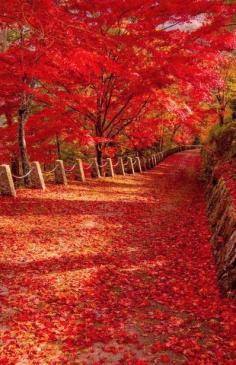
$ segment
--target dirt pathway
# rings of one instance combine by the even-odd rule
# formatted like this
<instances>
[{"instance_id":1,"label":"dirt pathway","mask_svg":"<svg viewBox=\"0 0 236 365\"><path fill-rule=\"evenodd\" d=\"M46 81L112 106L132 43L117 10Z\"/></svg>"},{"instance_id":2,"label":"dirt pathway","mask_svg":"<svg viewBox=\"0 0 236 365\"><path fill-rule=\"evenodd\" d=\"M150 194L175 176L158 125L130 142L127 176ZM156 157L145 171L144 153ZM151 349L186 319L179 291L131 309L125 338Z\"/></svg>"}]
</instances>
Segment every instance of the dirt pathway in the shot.
<instances>
[{"instance_id":1,"label":"dirt pathway","mask_svg":"<svg viewBox=\"0 0 236 365\"><path fill-rule=\"evenodd\" d=\"M203 188L198 179L199 157L197 151L180 153L170 157L153 170L140 175L95 181L84 184L70 184L67 188L51 186L46 193L22 189L19 193L16 202L1 197L0 206L1 249L0 254L0 306L1 312L0 329L1 341L0 364L28 365L91 364L95 365L200 364L236 364L236 315L233 301L221 298L217 287L215 269L209 241L210 237L205 212Z\"/></svg>"}]
</instances>

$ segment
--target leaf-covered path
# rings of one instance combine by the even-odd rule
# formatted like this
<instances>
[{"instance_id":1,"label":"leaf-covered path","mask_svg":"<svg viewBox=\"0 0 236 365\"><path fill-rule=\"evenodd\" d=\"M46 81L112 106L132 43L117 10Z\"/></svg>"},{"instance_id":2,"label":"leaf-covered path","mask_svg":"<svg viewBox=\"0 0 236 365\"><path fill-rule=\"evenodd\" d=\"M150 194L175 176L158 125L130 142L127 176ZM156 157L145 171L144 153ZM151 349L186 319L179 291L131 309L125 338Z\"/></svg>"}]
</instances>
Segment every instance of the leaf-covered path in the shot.
<instances>
[{"instance_id":1,"label":"leaf-covered path","mask_svg":"<svg viewBox=\"0 0 236 365\"><path fill-rule=\"evenodd\" d=\"M219 296L206 216L203 189L198 179L199 157L197 152L183 152L170 157L153 170L133 177L120 177L114 180L90 181L86 184L70 184L67 188L51 186L46 193L23 189L18 194L19 198L14 202L6 198L1 198L0 210L1 246L0 260L1 342L0 364L34 365L85 364L125 365L170 364L235 364L236 322L233 302Z\"/></svg>"}]
</instances>

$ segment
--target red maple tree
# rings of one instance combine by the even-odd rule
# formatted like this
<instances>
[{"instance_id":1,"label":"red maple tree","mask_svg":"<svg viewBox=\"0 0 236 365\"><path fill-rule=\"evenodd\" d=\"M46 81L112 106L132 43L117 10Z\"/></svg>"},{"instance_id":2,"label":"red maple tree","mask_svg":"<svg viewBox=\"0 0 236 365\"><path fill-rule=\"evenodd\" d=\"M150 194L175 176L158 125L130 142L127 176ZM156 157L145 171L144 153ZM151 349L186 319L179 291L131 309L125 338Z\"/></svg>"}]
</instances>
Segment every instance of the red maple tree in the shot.
<instances>
[{"instance_id":1,"label":"red maple tree","mask_svg":"<svg viewBox=\"0 0 236 365\"><path fill-rule=\"evenodd\" d=\"M85 143L93 141L99 165L101 165L104 150L107 146L118 145L124 140L123 136L127 136L130 144L134 140L131 134L139 135L146 145L155 142L157 125L165 123L165 118L156 117L155 111L157 94L159 105L166 105L168 91L176 84L185 101L191 103L191 98L202 100L207 98L212 87L213 69L206 68L207 60L220 56L220 52L233 47L232 34L226 26L231 20L233 5L228 5L221 1L191 1L185 6L179 1L135 1L80 1L54 2L50 0L32 1L15 1L12 7L1 4L0 28L11 38L1 54L1 79L5 81L0 87L1 113L6 116L8 128L4 129L2 147L16 151L16 128L18 128L18 145L24 174L30 169L25 134L25 127L27 123L27 137L32 149L35 145L40 153L55 138L59 149L60 139ZM185 122L180 113L178 123ZM193 130L195 122L199 118L192 118ZM175 98L170 90L169 99Z\"/></svg>"}]
</instances>

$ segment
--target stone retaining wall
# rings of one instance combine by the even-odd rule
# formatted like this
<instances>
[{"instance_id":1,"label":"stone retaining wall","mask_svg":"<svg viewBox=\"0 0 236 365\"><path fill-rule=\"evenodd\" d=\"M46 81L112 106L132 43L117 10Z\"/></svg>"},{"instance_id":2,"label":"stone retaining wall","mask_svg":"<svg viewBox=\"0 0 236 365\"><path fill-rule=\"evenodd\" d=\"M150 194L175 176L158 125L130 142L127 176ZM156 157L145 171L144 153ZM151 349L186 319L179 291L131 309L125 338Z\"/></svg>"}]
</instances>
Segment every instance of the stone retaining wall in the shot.
<instances>
[{"instance_id":1,"label":"stone retaining wall","mask_svg":"<svg viewBox=\"0 0 236 365\"><path fill-rule=\"evenodd\" d=\"M227 180L222 176L216 176L215 169L211 167L212 160L212 156L207 154L206 151L203 152L204 174L207 180L207 188L206 192L207 202L207 211L210 225L212 232L212 236L211 240L216 261L218 280L223 293L229 296L236 296L236 206Z\"/></svg>"}]
</instances>

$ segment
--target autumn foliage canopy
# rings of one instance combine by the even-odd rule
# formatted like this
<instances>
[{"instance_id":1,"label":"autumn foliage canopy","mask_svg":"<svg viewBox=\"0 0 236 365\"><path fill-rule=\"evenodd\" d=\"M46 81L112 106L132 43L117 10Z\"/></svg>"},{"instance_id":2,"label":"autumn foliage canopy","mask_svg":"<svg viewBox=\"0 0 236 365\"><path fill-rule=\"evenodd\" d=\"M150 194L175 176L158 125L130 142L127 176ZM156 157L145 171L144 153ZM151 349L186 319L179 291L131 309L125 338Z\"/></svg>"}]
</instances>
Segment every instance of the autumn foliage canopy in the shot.
<instances>
[{"instance_id":1,"label":"autumn foliage canopy","mask_svg":"<svg viewBox=\"0 0 236 365\"><path fill-rule=\"evenodd\" d=\"M0 152L4 162L17 155L23 162L23 170L27 170L28 159L50 160L56 152L56 142L72 143L75 148L94 149L99 161L106 149L114 152L126 147L141 149L151 146L160 141L166 128L170 133L170 139L180 143L192 141L192 136L196 135L206 114L214 118L214 111L210 108L204 108L204 104L212 100L215 91L224 87L224 81L218 67L235 47L235 34L229 26L235 6L222 0L179 1L125 0L68 0L64 1L42 0L12 0L10 6L8 0L0 3L0 23L2 43L0 58L0 96L1 138Z\"/></svg>"}]
</instances>

